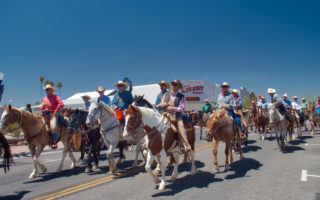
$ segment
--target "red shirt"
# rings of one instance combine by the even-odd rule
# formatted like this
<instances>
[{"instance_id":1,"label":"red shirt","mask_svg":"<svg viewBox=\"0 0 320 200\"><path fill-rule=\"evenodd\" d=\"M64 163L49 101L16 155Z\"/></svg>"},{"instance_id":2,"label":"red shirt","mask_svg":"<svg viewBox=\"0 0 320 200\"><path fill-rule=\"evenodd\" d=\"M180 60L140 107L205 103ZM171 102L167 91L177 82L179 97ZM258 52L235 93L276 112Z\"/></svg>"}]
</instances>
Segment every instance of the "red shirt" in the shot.
<instances>
[{"instance_id":1,"label":"red shirt","mask_svg":"<svg viewBox=\"0 0 320 200\"><path fill-rule=\"evenodd\" d=\"M54 94L53 94L51 95L50 95L46 97L44 97L42 101L44 104L41 109L46 111L50 111L52 113L60 111L64 106L64 105L60 97Z\"/></svg>"}]
</instances>

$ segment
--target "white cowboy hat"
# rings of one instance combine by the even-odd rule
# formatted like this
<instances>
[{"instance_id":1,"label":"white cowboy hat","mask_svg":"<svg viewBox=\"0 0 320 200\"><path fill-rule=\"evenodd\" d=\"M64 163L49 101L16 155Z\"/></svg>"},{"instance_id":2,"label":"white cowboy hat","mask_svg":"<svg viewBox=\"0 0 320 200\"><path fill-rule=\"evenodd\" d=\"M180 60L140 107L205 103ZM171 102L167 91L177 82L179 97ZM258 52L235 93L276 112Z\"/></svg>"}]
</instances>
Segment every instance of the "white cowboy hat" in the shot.
<instances>
[{"instance_id":1,"label":"white cowboy hat","mask_svg":"<svg viewBox=\"0 0 320 200\"><path fill-rule=\"evenodd\" d=\"M171 85L167 82L163 80L159 82L158 85L162 86L166 86L168 89L170 86Z\"/></svg>"},{"instance_id":2,"label":"white cowboy hat","mask_svg":"<svg viewBox=\"0 0 320 200\"><path fill-rule=\"evenodd\" d=\"M101 86L99 86L96 91L99 92L104 92L106 90L105 87Z\"/></svg>"},{"instance_id":3,"label":"white cowboy hat","mask_svg":"<svg viewBox=\"0 0 320 200\"><path fill-rule=\"evenodd\" d=\"M285 93L283 96L284 97L286 97L287 99L288 95L288 94Z\"/></svg>"},{"instance_id":4,"label":"white cowboy hat","mask_svg":"<svg viewBox=\"0 0 320 200\"><path fill-rule=\"evenodd\" d=\"M306 100L304 97L300 100Z\"/></svg>"},{"instance_id":5,"label":"white cowboy hat","mask_svg":"<svg viewBox=\"0 0 320 200\"><path fill-rule=\"evenodd\" d=\"M176 84L181 90L183 87L183 85L180 80L176 79L172 81L171 80L171 85L175 85Z\"/></svg>"},{"instance_id":6,"label":"white cowboy hat","mask_svg":"<svg viewBox=\"0 0 320 200\"><path fill-rule=\"evenodd\" d=\"M45 90L49 89L54 90L55 90L54 86L50 84L48 84L45 86Z\"/></svg>"},{"instance_id":7,"label":"white cowboy hat","mask_svg":"<svg viewBox=\"0 0 320 200\"><path fill-rule=\"evenodd\" d=\"M128 86L129 85L125 82L120 80L121 81L118 81L115 85L119 87L120 86L124 86L126 89Z\"/></svg>"},{"instance_id":8,"label":"white cowboy hat","mask_svg":"<svg viewBox=\"0 0 320 200\"><path fill-rule=\"evenodd\" d=\"M276 92L276 90L272 88L269 88L268 91L269 94L275 94Z\"/></svg>"},{"instance_id":9,"label":"white cowboy hat","mask_svg":"<svg viewBox=\"0 0 320 200\"><path fill-rule=\"evenodd\" d=\"M209 102L209 99L205 99L205 102Z\"/></svg>"},{"instance_id":10,"label":"white cowboy hat","mask_svg":"<svg viewBox=\"0 0 320 200\"><path fill-rule=\"evenodd\" d=\"M220 86L223 87L230 87L229 83L225 82L222 82L224 83Z\"/></svg>"},{"instance_id":11,"label":"white cowboy hat","mask_svg":"<svg viewBox=\"0 0 320 200\"><path fill-rule=\"evenodd\" d=\"M239 90L235 89L233 89L232 92L233 93L239 94Z\"/></svg>"},{"instance_id":12,"label":"white cowboy hat","mask_svg":"<svg viewBox=\"0 0 320 200\"><path fill-rule=\"evenodd\" d=\"M298 99L298 97L297 96L293 96L292 99Z\"/></svg>"},{"instance_id":13,"label":"white cowboy hat","mask_svg":"<svg viewBox=\"0 0 320 200\"><path fill-rule=\"evenodd\" d=\"M89 95L85 94L86 95L82 95L81 98L88 98L90 101L91 97Z\"/></svg>"}]
</instances>

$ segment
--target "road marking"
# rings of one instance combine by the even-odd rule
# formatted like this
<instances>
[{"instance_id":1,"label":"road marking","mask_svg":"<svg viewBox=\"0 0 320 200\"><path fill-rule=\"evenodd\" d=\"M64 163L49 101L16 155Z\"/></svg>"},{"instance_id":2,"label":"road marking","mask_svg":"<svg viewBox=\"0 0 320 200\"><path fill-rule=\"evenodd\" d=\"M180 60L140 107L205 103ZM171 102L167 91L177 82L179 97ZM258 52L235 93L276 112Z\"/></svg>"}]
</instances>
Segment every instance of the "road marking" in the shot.
<instances>
[{"instance_id":1,"label":"road marking","mask_svg":"<svg viewBox=\"0 0 320 200\"><path fill-rule=\"evenodd\" d=\"M301 181L306 182L307 182L307 177L309 177L320 178L320 175L312 175L307 173L307 170L302 170L301 177Z\"/></svg>"},{"instance_id":2,"label":"road marking","mask_svg":"<svg viewBox=\"0 0 320 200\"><path fill-rule=\"evenodd\" d=\"M306 143L305 146L320 146L320 144L314 144L310 143L312 144Z\"/></svg>"},{"instance_id":3,"label":"road marking","mask_svg":"<svg viewBox=\"0 0 320 200\"><path fill-rule=\"evenodd\" d=\"M63 197L69 195L88 189L92 188L122 177L139 172L141 172L144 168L145 167L140 165L136 168L127 170L122 174L118 176L114 177L110 175L109 176L97 179L81 184L68 188L46 195L35 198L34 200L52 200ZM199 147L194 151L197 152L202 151L211 148L212 146L211 142L210 144Z\"/></svg>"}]
</instances>

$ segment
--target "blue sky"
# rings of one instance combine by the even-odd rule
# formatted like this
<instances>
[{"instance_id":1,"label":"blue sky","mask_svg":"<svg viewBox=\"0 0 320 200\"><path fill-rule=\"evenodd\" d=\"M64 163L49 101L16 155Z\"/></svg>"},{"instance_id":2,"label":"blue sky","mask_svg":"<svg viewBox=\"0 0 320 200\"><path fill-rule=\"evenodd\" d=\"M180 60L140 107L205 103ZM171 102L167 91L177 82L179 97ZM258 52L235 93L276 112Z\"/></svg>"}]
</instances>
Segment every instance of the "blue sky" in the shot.
<instances>
[{"instance_id":1,"label":"blue sky","mask_svg":"<svg viewBox=\"0 0 320 200\"><path fill-rule=\"evenodd\" d=\"M320 53L320 1L270 0L261 1L251 0L209 1L169 0L154 1L146 0L127 1L112 0L108 1L102 0L87 1L79 0L53 0L26 1L4 0L0 2L0 71L5 73L5 87L4 102L12 98L14 104L20 106L40 99L38 77L42 75L51 80L63 82L62 97L66 98L76 92L94 90L98 85L102 84L109 88L119 79L128 76L137 85L157 82L162 79L170 80L176 78L198 80L205 80L215 83L227 80L234 87L245 86L259 94L271 87L276 88L280 93L287 92L291 95L305 95L312 96L319 95Z\"/></svg>"}]
</instances>

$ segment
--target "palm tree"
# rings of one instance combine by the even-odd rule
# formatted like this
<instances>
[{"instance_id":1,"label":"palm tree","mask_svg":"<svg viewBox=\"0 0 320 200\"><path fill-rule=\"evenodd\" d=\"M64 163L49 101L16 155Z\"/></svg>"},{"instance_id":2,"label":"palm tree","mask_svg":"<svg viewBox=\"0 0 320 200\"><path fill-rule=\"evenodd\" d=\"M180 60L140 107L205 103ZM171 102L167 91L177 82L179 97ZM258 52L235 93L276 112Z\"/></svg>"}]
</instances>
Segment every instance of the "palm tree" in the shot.
<instances>
[{"instance_id":1,"label":"palm tree","mask_svg":"<svg viewBox=\"0 0 320 200\"><path fill-rule=\"evenodd\" d=\"M40 76L39 79L40 85L40 89L41 99L43 96L43 89L42 86L43 88L43 83L45 79L43 76Z\"/></svg>"},{"instance_id":2,"label":"palm tree","mask_svg":"<svg viewBox=\"0 0 320 200\"><path fill-rule=\"evenodd\" d=\"M58 82L56 86L58 88L59 92L59 97L60 95L60 91L62 87L62 83L60 82Z\"/></svg>"}]
</instances>

